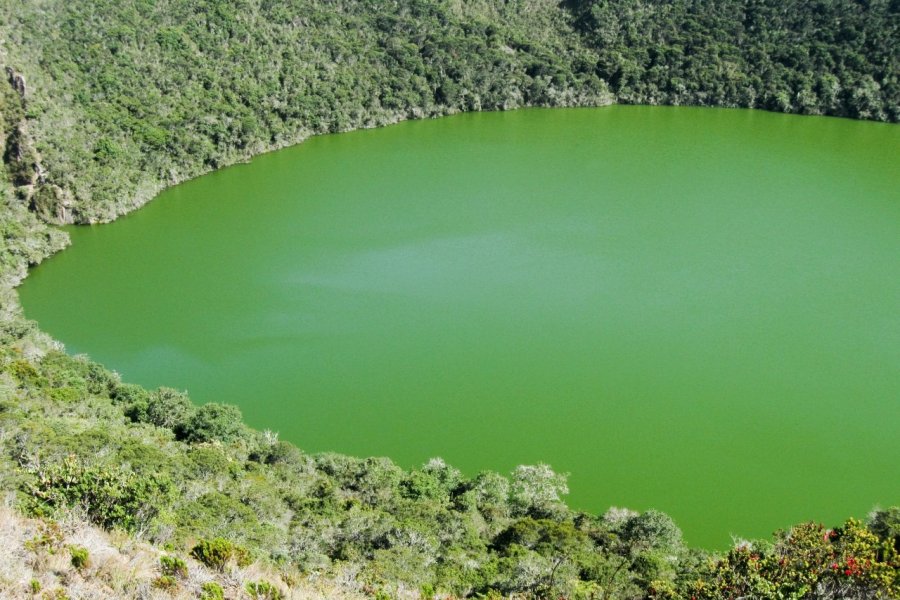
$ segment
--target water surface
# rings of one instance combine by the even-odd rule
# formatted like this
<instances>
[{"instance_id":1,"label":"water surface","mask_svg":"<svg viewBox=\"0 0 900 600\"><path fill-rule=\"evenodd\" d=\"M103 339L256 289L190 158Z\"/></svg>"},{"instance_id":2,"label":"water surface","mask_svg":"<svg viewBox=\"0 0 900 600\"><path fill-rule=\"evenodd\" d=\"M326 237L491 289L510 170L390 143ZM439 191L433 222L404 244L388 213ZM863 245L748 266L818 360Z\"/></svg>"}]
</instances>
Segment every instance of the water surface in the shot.
<instances>
[{"instance_id":1,"label":"water surface","mask_svg":"<svg viewBox=\"0 0 900 600\"><path fill-rule=\"evenodd\" d=\"M137 383L187 388L195 400L238 403L252 426L271 429L307 450L389 456L408 468L436 455L470 473L542 461L570 474L571 504L600 513L611 505L662 509L676 518L691 543L722 547L732 534L750 538L810 517L830 523L900 500L900 128L889 125L731 110L613 107L468 115L320 138L175 187L136 213L108 226L73 229L73 247L35 270L20 289L27 314L76 353L84 352Z\"/></svg>"}]
</instances>

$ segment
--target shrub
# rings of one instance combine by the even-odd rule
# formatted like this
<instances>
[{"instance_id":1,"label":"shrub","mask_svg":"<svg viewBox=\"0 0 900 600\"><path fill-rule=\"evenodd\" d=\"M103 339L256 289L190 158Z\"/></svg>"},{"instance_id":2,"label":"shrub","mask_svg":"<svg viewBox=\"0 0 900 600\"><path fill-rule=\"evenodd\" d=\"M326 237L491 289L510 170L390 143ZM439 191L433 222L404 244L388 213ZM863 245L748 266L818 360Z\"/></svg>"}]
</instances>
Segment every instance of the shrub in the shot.
<instances>
[{"instance_id":1,"label":"shrub","mask_svg":"<svg viewBox=\"0 0 900 600\"><path fill-rule=\"evenodd\" d=\"M246 589L251 598L255 600L283 600L284 596L277 588L265 580L257 582L250 582L246 584Z\"/></svg>"},{"instance_id":2,"label":"shrub","mask_svg":"<svg viewBox=\"0 0 900 600\"><path fill-rule=\"evenodd\" d=\"M44 549L50 554L54 554L62 548L64 536L59 525L52 521L41 521L38 526L39 533L34 537L26 541L24 545L26 549L36 553L39 549Z\"/></svg>"},{"instance_id":3,"label":"shrub","mask_svg":"<svg viewBox=\"0 0 900 600\"><path fill-rule=\"evenodd\" d=\"M638 550L674 551L682 546L682 533L670 517L662 512L651 509L628 520L623 527L622 536L624 541Z\"/></svg>"},{"instance_id":4,"label":"shrub","mask_svg":"<svg viewBox=\"0 0 900 600\"><path fill-rule=\"evenodd\" d=\"M89 563L89 554L86 548L78 546L69 546L69 550L71 557L71 563L77 570L81 570L87 567Z\"/></svg>"},{"instance_id":5,"label":"shrub","mask_svg":"<svg viewBox=\"0 0 900 600\"><path fill-rule=\"evenodd\" d=\"M510 504L516 514L522 516L532 516L536 518L552 517L561 512L565 512L562 496L568 493L567 476L555 473L550 467L544 464L537 465L521 465L514 469L512 483L510 489Z\"/></svg>"},{"instance_id":6,"label":"shrub","mask_svg":"<svg viewBox=\"0 0 900 600\"><path fill-rule=\"evenodd\" d=\"M224 600L224 592L222 587L217 582L206 582L201 587L201 591L200 600Z\"/></svg>"},{"instance_id":7,"label":"shrub","mask_svg":"<svg viewBox=\"0 0 900 600\"><path fill-rule=\"evenodd\" d=\"M28 471L34 478L23 483L23 490L27 495L24 505L25 510L37 516L52 515L58 508L77 506L85 508L91 521L107 529L120 528L131 531L153 519L168 501L172 489L168 481L149 475L139 476L128 470L101 465L85 466L71 455L62 462L44 469L39 467Z\"/></svg>"},{"instance_id":8,"label":"shrub","mask_svg":"<svg viewBox=\"0 0 900 600\"><path fill-rule=\"evenodd\" d=\"M181 428L177 432L179 438L191 442L204 442L217 441L228 443L241 436L243 429L242 416L240 411L236 406L214 403L210 403L199 407Z\"/></svg>"},{"instance_id":9,"label":"shrub","mask_svg":"<svg viewBox=\"0 0 900 600\"><path fill-rule=\"evenodd\" d=\"M897 553L900 553L900 507L892 507L888 509L876 511L870 516L869 529L881 539L891 544Z\"/></svg>"},{"instance_id":10,"label":"shrub","mask_svg":"<svg viewBox=\"0 0 900 600\"><path fill-rule=\"evenodd\" d=\"M162 387L157 390L145 395L137 393L135 399L125 406L124 412L131 420L169 429L177 433L193 415L195 408L185 393L170 388Z\"/></svg>"},{"instance_id":11,"label":"shrub","mask_svg":"<svg viewBox=\"0 0 900 600\"><path fill-rule=\"evenodd\" d=\"M182 578L186 578L188 574L187 565L185 561L178 557L165 555L160 558L160 567L163 575L166 576Z\"/></svg>"},{"instance_id":12,"label":"shrub","mask_svg":"<svg viewBox=\"0 0 900 600\"><path fill-rule=\"evenodd\" d=\"M217 538L210 540L201 540L191 551L190 555L208 567L223 571L228 562L232 560L236 562L239 566L246 566L250 562L249 552L244 548L222 538Z\"/></svg>"},{"instance_id":13,"label":"shrub","mask_svg":"<svg viewBox=\"0 0 900 600\"><path fill-rule=\"evenodd\" d=\"M152 586L156 588L169 591L173 590L178 586L177 581L175 577L170 575L161 575L153 580Z\"/></svg>"},{"instance_id":14,"label":"shrub","mask_svg":"<svg viewBox=\"0 0 900 600\"><path fill-rule=\"evenodd\" d=\"M779 534L781 539L772 548L743 544L733 549L713 565L713 572L694 581L684 594L702 600L717 600L722 597L833 598L842 597L865 598L900 598L900 576L897 568L900 558L891 545L885 543L858 521L850 519L841 527L830 530L818 523L807 523L795 526L788 532Z\"/></svg>"},{"instance_id":15,"label":"shrub","mask_svg":"<svg viewBox=\"0 0 900 600\"><path fill-rule=\"evenodd\" d=\"M146 405L149 401L150 397L150 393L140 385L128 383L121 383L113 389L110 396L114 403L122 406L127 412L132 406L139 405Z\"/></svg>"},{"instance_id":16,"label":"shrub","mask_svg":"<svg viewBox=\"0 0 900 600\"><path fill-rule=\"evenodd\" d=\"M182 503L172 516L176 524L189 530L197 532L196 536L211 535L206 532L220 532L223 523L239 524L242 532L246 534L251 531L253 539L259 540L260 524L256 514L252 508L237 498L213 491L202 496L193 501Z\"/></svg>"},{"instance_id":17,"label":"shrub","mask_svg":"<svg viewBox=\"0 0 900 600\"><path fill-rule=\"evenodd\" d=\"M28 385L38 387L46 385L46 380L31 363L23 359L15 360L8 368L8 371L24 386Z\"/></svg>"}]
</instances>

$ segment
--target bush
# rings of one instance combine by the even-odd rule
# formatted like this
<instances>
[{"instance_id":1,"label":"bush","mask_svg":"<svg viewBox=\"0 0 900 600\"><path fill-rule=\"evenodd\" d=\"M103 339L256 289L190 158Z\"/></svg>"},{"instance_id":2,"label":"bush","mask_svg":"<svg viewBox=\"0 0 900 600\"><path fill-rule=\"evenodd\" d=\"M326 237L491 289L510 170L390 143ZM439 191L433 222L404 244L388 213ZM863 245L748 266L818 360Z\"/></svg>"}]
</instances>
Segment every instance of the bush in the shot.
<instances>
[{"instance_id":1,"label":"bush","mask_svg":"<svg viewBox=\"0 0 900 600\"><path fill-rule=\"evenodd\" d=\"M175 577L170 575L162 575L154 579L151 585L156 588L169 591L173 590L178 587L177 581Z\"/></svg>"},{"instance_id":2,"label":"bush","mask_svg":"<svg viewBox=\"0 0 900 600\"><path fill-rule=\"evenodd\" d=\"M165 555L160 558L160 568L164 576L183 578L187 578L188 572L186 561L178 557Z\"/></svg>"},{"instance_id":3,"label":"bush","mask_svg":"<svg viewBox=\"0 0 900 600\"><path fill-rule=\"evenodd\" d=\"M261 581L257 582L250 582L246 584L246 589L251 598L255 600L283 600L284 596L277 588L267 581Z\"/></svg>"},{"instance_id":4,"label":"bush","mask_svg":"<svg viewBox=\"0 0 900 600\"><path fill-rule=\"evenodd\" d=\"M651 509L637 516L633 517L626 522L622 532L622 537L624 541L639 550L649 550L675 552L682 546L682 533L672 519L662 512Z\"/></svg>"},{"instance_id":5,"label":"bush","mask_svg":"<svg viewBox=\"0 0 900 600\"><path fill-rule=\"evenodd\" d=\"M831 598L900 598L900 558L891 545L885 543L858 521L850 519L841 527L830 530L818 523L805 523L779 535L780 539L771 549L765 545L743 544L733 549L713 565L713 573L703 574L690 584L683 595L703 600L717 600L724 597Z\"/></svg>"},{"instance_id":6,"label":"bush","mask_svg":"<svg viewBox=\"0 0 900 600\"><path fill-rule=\"evenodd\" d=\"M241 436L243 432L242 414L236 406L213 403L209 403L197 408L193 415L178 431L178 437L189 442L204 442L217 441L228 443Z\"/></svg>"},{"instance_id":7,"label":"bush","mask_svg":"<svg viewBox=\"0 0 900 600\"><path fill-rule=\"evenodd\" d=\"M172 491L169 482L154 476L139 476L124 468L114 468L102 465L84 466L71 454L61 463L52 465L45 469L38 467L27 471L33 478L23 483L23 490L27 495L24 506L27 511L36 516L46 516L54 514L60 508L77 506L85 508L89 519L94 523L107 529L120 528L131 531L153 519L168 502Z\"/></svg>"},{"instance_id":8,"label":"bush","mask_svg":"<svg viewBox=\"0 0 900 600\"><path fill-rule=\"evenodd\" d=\"M110 396L114 403L122 406L127 412L132 406L139 405L146 406L150 400L150 392L137 384L121 383L112 390Z\"/></svg>"},{"instance_id":9,"label":"bush","mask_svg":"<svg viewBox=\"0 0 900 600\"><path fill-rule=\"evenodd\" d=\"M69 550L71 557L71 563L77 570L81 570L87 567L89 563L89 554L86 548L79 546L69 546Z\"/></svg>"},{"instance_id":10,"label":"bush","mask_svg":"<svg viewBox=\"0 0 900 600\"><path fill-rule=\"evenodd\" d=\"M222 571L224 570L228 562L233 560L240 566L246 566L250 561L249 552L244 548L222 538L217 538L210 540L201 540L191 551L190 555L208 567Z\"/></svg>"},{"instance_id":11,"label":"bush","mask_svg":"<svg viewBox=\"0 0 900 600\"><path fill-rule=\"evenodd\" d=\"M186 394L170 388L162 387L155 391L145 395L137 393L131 402L125 406L124 412L132 421L146 423L169 429L176 432L183 428L196 410Z\"/></svg>"},{"instance_id":12,"label":"bush","mask_svg":"<svg viewBox=\"0 0 900 600\"><path fill-rule=\"evenodd\" d=\"M891 544L897 553L900 553L900 507L892 507L886 510L875 511L870 517L868 528L881 539Z\"/></svg>"},{"instance_id":13,"label":"bush","mask_svg":"<svg viewBox=\"0 0 900 600\"><path fill-rule=\"evenodd\" d=\"M201 591L200 600L224 600L224 592L222 587L217 582L206 582L201 587Z\"/></svg>"},{"instance_id":14,"label":"bush","mask_svg":"<svg viewBox=\"0 0 900 600\"><path fill-rule=\"evenodd\" d=\"M551 518L561 512L565 512L566 508L562 501L562 496L568 494L567 479L566 475L556 473L548 465L520 465L514 470L512 483L510 489L510 505L516 514L522 516L532 516L536 518Z\"/></svg>"}]
</instances>

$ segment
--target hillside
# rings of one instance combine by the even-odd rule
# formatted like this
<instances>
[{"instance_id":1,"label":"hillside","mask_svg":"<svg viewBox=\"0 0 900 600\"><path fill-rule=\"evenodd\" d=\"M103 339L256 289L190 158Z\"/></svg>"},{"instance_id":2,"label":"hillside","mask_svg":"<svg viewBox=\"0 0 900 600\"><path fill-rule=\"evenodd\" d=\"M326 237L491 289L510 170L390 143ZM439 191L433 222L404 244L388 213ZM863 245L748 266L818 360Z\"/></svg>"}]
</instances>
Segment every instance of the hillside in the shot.
<instances>
[{"instance_id":1,"label":"hillside","mask_svg":"<svg viewBox=\"0 0 900 600\"><path fill-rule=\"evenodd\" d=\"M601 516L576 512L565 506L566 479L543 465L520 467L508 476L487 472L467 478L438 458L415 470L403 470L387 459L311 454L243 424L237 408L215 404L197 407L181 391L135 387L85 357L71 357L22 315L14 288L32 266L67 245L66 234L49 224L106 222L143 204L165 186L315 135L470 110L503 110L526 106L581 106L621 102L717 105L894 121L900 119L897 46L900 9L895 2L834 2L597 0L560 5L542 0L411 2L300 1L6 2L0 12L0 139L4 147L0 200L0 485L17 511L0 513L6 558L0 580L3 597L194 597L205 582L216 580L231 597L311 597L341 593L381 597L519 596L599 598L848 597L884 598L900 596L900 509L876 510L865 524L852 520L833 529L807 523L767 540L744 543L721 555L686 547L674 522L663 513L612 509ZM176 562L159 563L164 553L186 562Z\"/></svg>"},{"instance_id":2,"label":"hillside","mask_svg":"<svg viewBox=\"0 0 900 600\"><path fill-rule=\"evenodd\" d=\"M894 2L833 2L600 0L574 3L567 9L549 0L414 2L363 1L229 2L178 0L171 2L7 2L0 30L0 61L26 105L15 111L13 98L6 100L7 158L14 181L37 213L54 222L106 222L152 198L162 187L270 149L294 144L313 134L340 131L465 110L502 110L525 106L574 106L624 102L754 107L780 111L896 121L900 116L898 8Z\"/></svg>"}]
</instances>

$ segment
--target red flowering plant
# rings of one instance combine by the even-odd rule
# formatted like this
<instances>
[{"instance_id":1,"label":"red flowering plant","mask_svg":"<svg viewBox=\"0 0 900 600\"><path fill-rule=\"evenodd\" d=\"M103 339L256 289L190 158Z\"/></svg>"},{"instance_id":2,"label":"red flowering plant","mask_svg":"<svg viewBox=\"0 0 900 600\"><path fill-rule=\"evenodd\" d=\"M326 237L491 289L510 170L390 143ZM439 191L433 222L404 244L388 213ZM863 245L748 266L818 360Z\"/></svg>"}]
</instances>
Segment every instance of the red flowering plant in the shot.
<instances>
[{"instance_id":1,"label":"red flowering plant","mask_svg":"<svg viewBox=\"0 0 900 600\"><path fill-rule=\"evenodd\" d=\"M829 531L817 523L804 523L778 535L778 541L772 546L743 544L734 548L715 562L711 575L695 581L681 594L686 598L705 600L750 597L796 599L811 597L824 598L856 597L877 598L900 598L900 556L889 539L883 539L868 529L859 520L850 519L841 527Z\"/></svg>"}]
</instances>

